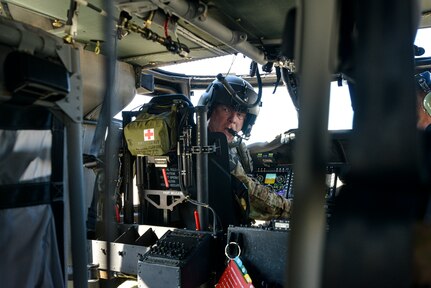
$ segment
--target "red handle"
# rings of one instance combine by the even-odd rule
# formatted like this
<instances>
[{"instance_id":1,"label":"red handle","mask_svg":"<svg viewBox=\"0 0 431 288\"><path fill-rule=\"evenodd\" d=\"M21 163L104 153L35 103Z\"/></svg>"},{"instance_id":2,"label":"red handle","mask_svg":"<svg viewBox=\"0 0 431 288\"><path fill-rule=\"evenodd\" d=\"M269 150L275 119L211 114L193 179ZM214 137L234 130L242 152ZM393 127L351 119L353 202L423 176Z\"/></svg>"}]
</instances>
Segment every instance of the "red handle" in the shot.
<instances>
[{"instance_id":1,"label":"red handle","mask_svg":"<svg viewBox=\"0 0 431 288\"><path fill-rule=\"evenodd\" d=\"M165 186L168 190L169 188L169 184L167 175L166 170L166 168L162 168L162 172L164 180Z\"/></svg>"},{"instance_id":2,"label":"red handle","mask_svg":"<svg viewBox=\"0 0 431 288\"><path fill-rule=\"evenodd\" d=\"M195 222L196 230L199 231L201 230L199 216L198 210L197 212L195 209L194 214Z\"/></svg>"}]
</instances>

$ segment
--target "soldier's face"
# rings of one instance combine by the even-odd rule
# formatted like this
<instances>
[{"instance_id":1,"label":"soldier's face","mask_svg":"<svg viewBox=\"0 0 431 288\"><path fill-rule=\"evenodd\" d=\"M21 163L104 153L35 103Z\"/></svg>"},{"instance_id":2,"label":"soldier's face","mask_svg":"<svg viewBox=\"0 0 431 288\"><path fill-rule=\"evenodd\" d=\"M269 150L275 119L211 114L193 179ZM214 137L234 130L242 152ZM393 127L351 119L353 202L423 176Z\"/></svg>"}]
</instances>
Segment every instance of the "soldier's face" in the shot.
<instances>
[{"instance_id":1,"label":"soldier's face","mask_svg":"<svg viewBox=\"0 0 431 288\"><path fill-rule=\"evenodd\" d=\"M208 124L208 128L210 132L221 132L225 134L229 143L233 141L234 136L228 132L229 128L235 130L233 131L239 132L242 128L245 119L246 113L235 111L230 106L222 105L217 105L214 109L209 120Z\"/></svg>"}]
</instances>

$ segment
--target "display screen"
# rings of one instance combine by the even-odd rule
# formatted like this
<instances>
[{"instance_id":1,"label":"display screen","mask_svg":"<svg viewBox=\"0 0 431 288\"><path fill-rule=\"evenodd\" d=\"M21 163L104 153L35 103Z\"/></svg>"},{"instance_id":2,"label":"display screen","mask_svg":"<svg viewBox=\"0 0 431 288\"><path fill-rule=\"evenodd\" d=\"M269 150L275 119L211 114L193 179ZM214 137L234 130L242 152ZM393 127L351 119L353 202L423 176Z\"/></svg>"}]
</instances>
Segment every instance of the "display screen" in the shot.
<instances>
[{"instance_id":1,"label":"display screen","mask_svg":"<svg viewBox=\"0 0 431 288\"><path fill-rule=\"evenodd\" d=\"M274 184L276 179L276 173L267 173L265 176L265 178L264 183L267 184Z\"/></svg>"}]
</instances>

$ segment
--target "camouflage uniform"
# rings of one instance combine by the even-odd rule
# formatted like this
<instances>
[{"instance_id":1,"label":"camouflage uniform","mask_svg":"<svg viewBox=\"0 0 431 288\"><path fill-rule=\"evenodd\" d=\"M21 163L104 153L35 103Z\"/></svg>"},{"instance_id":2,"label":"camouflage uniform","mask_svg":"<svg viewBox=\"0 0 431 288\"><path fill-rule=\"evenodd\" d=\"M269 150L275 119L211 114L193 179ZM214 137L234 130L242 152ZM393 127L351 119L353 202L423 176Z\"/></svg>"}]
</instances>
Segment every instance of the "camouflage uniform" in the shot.
<instances>
[{"instance_id":1,"label":"camouflage uniform","mask_svg":"<svg viewBox=\"0 0 431 288\"><path fill-rule=\"evenodd\" d=\"M250 212L249 216L251 219L258 220L285 219L290 218L291 201L271 191L269 188L262 185L247 175L241 163L240 158L236 150L236 147L232 147L229 154L230 158L230 164L231 174L244 183L248 190L250 206ZM243 200L242 203L244 205Z\"/></svg>"}]
</instances>

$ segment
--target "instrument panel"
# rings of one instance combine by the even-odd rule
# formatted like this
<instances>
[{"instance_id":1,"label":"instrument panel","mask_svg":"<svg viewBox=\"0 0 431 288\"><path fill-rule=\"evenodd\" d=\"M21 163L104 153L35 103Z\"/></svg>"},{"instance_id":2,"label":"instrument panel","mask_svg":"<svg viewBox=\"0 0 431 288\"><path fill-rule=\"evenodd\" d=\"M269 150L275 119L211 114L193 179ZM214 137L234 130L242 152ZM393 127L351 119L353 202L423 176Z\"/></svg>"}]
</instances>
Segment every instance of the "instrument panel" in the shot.
<instances>
[{"instance_id":1,"label":"instrument panel","mask_svg":"<svg viewBox=\"0 0 431 288\"><path fill-rule=\"evenodd\" d=\"M269 168L263 167L261 168L257 168L255 173L253 173L253 177L261 184L271 188L277 194L286 198L292 198L293 196L292 191L293 193L293 179L294 175L291 167L281 167Z\"/></svg>"},{"instance_id":2,"label":"instrument panel","mask_svg":"<svg viewBox=\"0 0 431 288\"><path fill-rule=\"evenodd\" d=\"M283 197L290 199L294 198L294 176L293 165L284 165L286 166L270 167L260 167L255 169L257 170L253 173L253 177L261 184L265 186L270 187L273 192ZM339 171L338 167L332 166L328 166L326 170L326 191L325 198L329 201L334 200L336 194L337 188L341 183L338 177Z\"/></svg>"}]
</instances>

